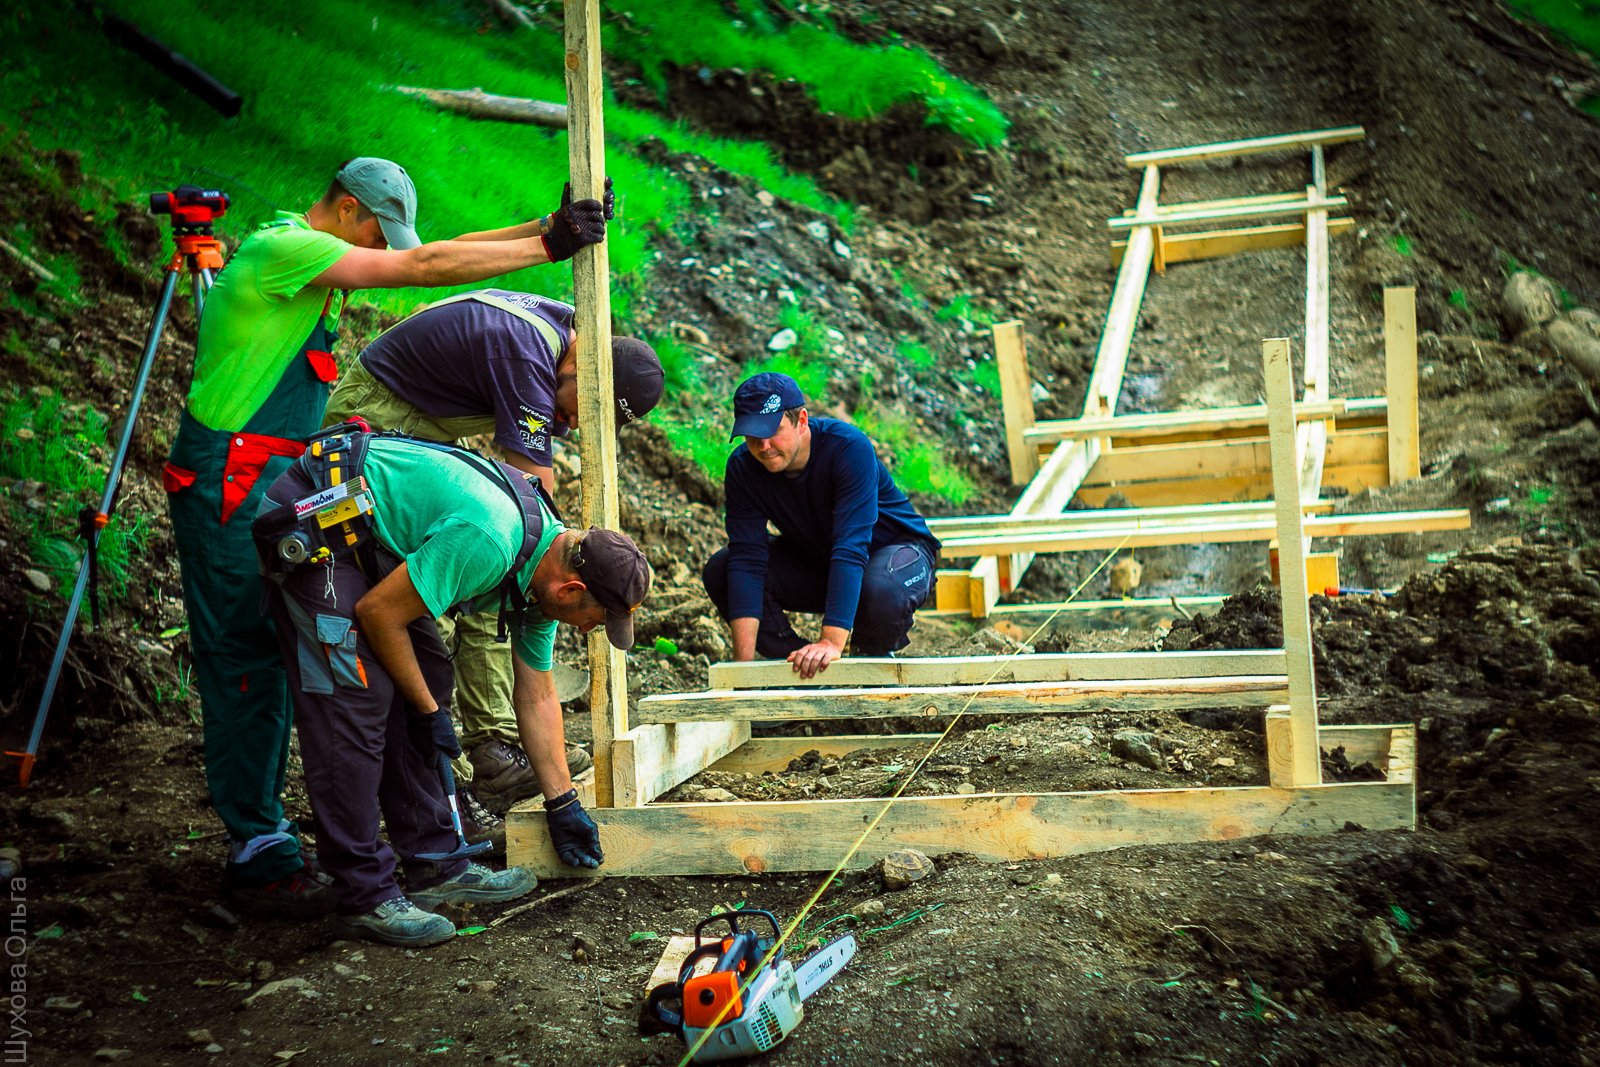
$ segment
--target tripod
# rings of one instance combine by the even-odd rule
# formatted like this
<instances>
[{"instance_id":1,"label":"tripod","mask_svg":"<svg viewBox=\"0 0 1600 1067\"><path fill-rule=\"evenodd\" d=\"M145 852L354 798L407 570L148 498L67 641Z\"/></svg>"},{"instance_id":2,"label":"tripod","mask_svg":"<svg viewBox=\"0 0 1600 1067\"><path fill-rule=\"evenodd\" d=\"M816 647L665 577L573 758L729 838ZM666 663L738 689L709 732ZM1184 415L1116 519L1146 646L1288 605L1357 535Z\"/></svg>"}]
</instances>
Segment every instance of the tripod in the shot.
<instances>
[{"instance_id":1,"label":"tripod","mask_svg":"<svg viewBox=\"0 0 1600 1067\"><path fill-rule=\"evenodd\" d=\"M98 508L86 505L80 513L80 532L88 546L86 565L80 567L26 750L5 753L19 760L19 786L27 788L48 714L86 589L90 592L94 624L99 625L98 550L100 537L115 510L121 479L141 403L180 274L186 269L191 274L197 323L215 273L224 266L221 243L213 236L213 220L225 213L230 199L218 191L183 185L172 193L153 194L150 199L153 213L172 215L173 237L176 250L165 268L163 284L137 373L126 416Z\"/></svg>"}]
</instances>

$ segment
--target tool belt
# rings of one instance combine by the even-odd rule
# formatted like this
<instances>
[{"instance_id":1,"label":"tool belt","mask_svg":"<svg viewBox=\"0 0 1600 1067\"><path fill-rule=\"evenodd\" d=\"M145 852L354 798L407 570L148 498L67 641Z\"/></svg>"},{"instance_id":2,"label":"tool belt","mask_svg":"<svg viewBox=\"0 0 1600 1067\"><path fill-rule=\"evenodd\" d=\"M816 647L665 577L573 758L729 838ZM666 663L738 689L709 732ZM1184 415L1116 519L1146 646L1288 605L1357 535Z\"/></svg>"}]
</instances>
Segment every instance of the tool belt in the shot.
<instances>
[{"instance_id":1,"label":"tool belt","mask_svg":"<svg viewBox=\"0 0 1600 1067\"><path fill-rule=\"evenodd\" d=\"M351 556L374 581L380 577L378 552L385 550L375 535L373 494L362 472L372 439L398 440L448 453L465 462L506 492L518 506L523 522L523 537L512 565L500 582L498 642L508 641L510 623L520 632L527 609L527 597L516 576L537 548L545 528L541 504L559 523L560 513L540 482L505 464L494 463L472 450L396 432L372 433L360 419L333 426L309 438L305 453L296 461L316 489L312 494L260 514L251 527L264 575L287 574L303 567L330 564ZM470 613L471 604L465 601L450 608L451 615Z\"/></svg>"}]
</instances>

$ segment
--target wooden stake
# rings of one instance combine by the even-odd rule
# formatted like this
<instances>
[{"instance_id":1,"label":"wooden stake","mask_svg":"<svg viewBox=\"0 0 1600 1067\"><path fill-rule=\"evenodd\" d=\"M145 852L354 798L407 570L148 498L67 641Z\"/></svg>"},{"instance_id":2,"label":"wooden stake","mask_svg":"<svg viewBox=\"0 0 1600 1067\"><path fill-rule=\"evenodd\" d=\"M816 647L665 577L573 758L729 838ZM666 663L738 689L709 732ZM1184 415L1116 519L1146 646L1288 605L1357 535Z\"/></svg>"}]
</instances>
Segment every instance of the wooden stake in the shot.
<instances>
[{"instance_id":1,"label":"wooden stake","mask_svg":"<svg viewBox=\"0 0 1600 1067\"><path fill-rule=\"evenodd\" d=\"M1289 776L1287 783L1274 778L1274 785L1308 786L1320 783L1315 684L1306 585L1303 524L1295 452L1295 423L1293 417L1293 378L1288 339L1279 338L1263 341L1264 382L1268 407L1277 531L1280 546L1281 596L1285 649L1289 682L1289 738L1279 736L1280 748L1288 748L1289 760L1271 765Z\"/></svg>"},{"instance_id":2,"label":"wooden stake","mask_svg":"<svg viewBox=\"0 0 1600 1067\"><path fill-rule=\"evenodd\" d=\"M1037 450L1026 442L1024 434L1035 422L1032 393L1032 381L1027 360L1022 321L1015 320L993 325L993 332L1012 481L1014 485L1026 485L1038 471Z\"/></svg>"},{"instance_id":3,"label":"wooden stake","mask_svg":"<svg viewBox=\"0 0 1600 1067\"><path fill-rule=\"evenodd\" d=\"M1420 477L1420 468L1415 309L1415 289L1411 287L1391 287L1384 290L1384 319L1387 393L1389 400L1388 455L1390 482L1396 482Z\"/></svg>"},{"instance_id":4,"label":"wooden stake","mask_svg":"<svg viewBox=\"0 0 1600 1067\"><path fill-rule=\"evenodd\" d=\"M1305 243L1305 225L1290 224L1208 231L1191 234L1164 234L1161 249L1166 264L1220 257L1244 251L1300 246ZM1349 218L1328 219L1329 235L1344 233L1354 228L1354 220ZM1126 247L1126 242L1111 242L1111 264L1119 266Z\"/></svg>"},{"instance_id":5,"label":"wooden stake","mask_svg":"<svg viewBox=\"0 0 1600 1067\"><path fill-rule=\"evenodd\" d=\"M608 255L606 243L581 248L574 259L574 328L579 338L578 382L581 435L583 523L615 530L619 525L616 462L616 434L612 376ZM605 167L599 0L568 0L565 10L565 67L569 117L569 153L573 199L602 199ZM615 736L627 730L626 655L609 644L603 626L589 633L591 672L590 692L597 805L612 807L614 796L611 744Z\"/></svg>"},{"instance_id":6,"label":"wooden stake","mask_svg":"<svg viewBox=\"0 0 1600 1067\"><path fill-rule=\"evenodd\" d=\"M1303 404L1319 403L1329 399L1329 313L1328 233L1327 211L1318 210L1307 213L1306 225L1307 281L1305 310L1306 338ZM1300 498L1303 504L1314 502L1319 498L1328 434L1331 428L1329 422L1307 423L1297 428ZM1319 184L1323 170L1321 145L1312 148L1314 176ZM1324 192L1318 183L1307 187L1307 198L1321 198Z\"/></svg>"}]
</instances>

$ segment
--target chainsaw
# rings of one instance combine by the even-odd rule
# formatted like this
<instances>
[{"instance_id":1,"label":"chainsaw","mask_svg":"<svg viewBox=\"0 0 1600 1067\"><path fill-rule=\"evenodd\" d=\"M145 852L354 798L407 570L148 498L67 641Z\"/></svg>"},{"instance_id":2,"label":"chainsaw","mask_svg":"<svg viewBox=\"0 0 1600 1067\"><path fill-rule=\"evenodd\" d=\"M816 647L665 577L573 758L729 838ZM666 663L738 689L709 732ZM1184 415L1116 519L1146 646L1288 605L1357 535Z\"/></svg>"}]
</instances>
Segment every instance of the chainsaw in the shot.
<instances>
[{"instance_id":1,"label":"chainsaw","mask_svg":"<svg viewBox=\"0 0 1600 1067\"><path fill-rule=\"evenodd\" d=\"M696 945L679 969L679 981L655 987L641 1010L640 1031L645 1036L671 1032L693 1048L710 1029L710 1035L693 1056L693 1063L710 1063L767 1052L788 1037L804 1018L803 1001L839 973L856 952L856 942L850 934L835 940L795 969L780 946L763 968L762 961L782 937L776 918L769 912L754 908L717 914L696 926ZM725 921L730 931L724 936L707 935L707 928ZM696 974L700 962L713 959L713 970ZM771 927L771 937L756 928L757 919Z\"/></svg>"}]
</instances>

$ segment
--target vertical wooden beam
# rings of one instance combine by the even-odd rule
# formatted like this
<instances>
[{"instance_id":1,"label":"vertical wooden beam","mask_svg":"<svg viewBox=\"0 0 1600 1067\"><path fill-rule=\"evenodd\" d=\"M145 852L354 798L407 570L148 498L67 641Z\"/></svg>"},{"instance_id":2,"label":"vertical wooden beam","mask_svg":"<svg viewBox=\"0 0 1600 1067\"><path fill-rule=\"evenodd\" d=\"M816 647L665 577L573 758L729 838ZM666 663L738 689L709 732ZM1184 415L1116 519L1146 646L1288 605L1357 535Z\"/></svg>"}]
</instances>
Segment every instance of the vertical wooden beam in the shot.
<instances>
[{"instance_id":1,"label":"vertical wooden beam","mask_svg":"<svg viewBox=\"0 0 1600 1067\"><path fill-rule=\"evenodd\" d=\"M1037 451L1025 439L1024 432L1035 424L1031 377L1026 356L1024 326L1019 319L993 325L993 333L1012 481L1014 485L1026 485L1038 471Z\"/></svg>"},{"instance_id":2,"label":"vertical wooden beam","mask_svg":"<svg viewBox=\"0 0 1600 1067\"><path fill-rule=\"evenodd\" d=\"M581 434L583 520L586 526L619 527L615 418L612 380L608 251L605 243L585 247L574 257L574 330L582 340L578 348L579 417ZM599 0L567 0L565 11L565 68L569 120L568 135L573 199L602 199L605 165ZM588 637L591 666L591 706L597 806L610 808L614 803L612 740L627 729L626 654L611 647L601 626Z\"/></svg>"},{"instance_id":3,"label":"vertical wooden beam","mask_svg":"<svg viewBox=\"0 0 1600 1067\"><path fill-rule=\"evenodd\" d=\"M1306 330L1303 403L1314 403L1329 400L1329 287L1327 210L1319 209L1306 213L1307 284L1305 312ZM1297 453L1300 463L1300 498L1303 503L1315 503L1319 497L1330 422L1301 424L1297 429ZM1307 199L1318 200L1326 198L1325 173L1322 147L1318 144L1312 148L1312 184L1307 187Z\"/></svg>"},{"instance_id":4,"label":"vertical wooden beam","mask_svg":"<svg viewBox=\"0 0 1600 1067\"><path fill-rule=\"evenodd\" d=\"M1299 786L1320 784L1320 762L1317 738L1317 718L1305 557L1300 548L1304 542L1303 517L1299 497L1299 481L1295 458L1294 386L1288 339L1279 338L1263 341L1264 378L1269 420L1269 440L1273 471L1274 503L1280 547L1280 591L1290 703L1287 738L1280 723L1277 741L1289 756L1279 764L1288 768L1289 781L1272 784Z\"/></svg>"},{"instance_id":5,"label":"vertical wooden beam","mask_svg":"<svg viewBox=\"0 0 1600 1067\"><path fill-rule=\"evenodd\" d=\"M1420 477L1420 448L1417 390L1415 291L1413 287L1389 287L1384 290L1384 325L1388 411L1388 461L1390 482L1396 482Z\"/></svg>"},{"instance_id":6,"label":"vertical wooden beam","mask_svg":"<svg viewBox=\"0 0 1600 1067\"><path fill-rule=\"evenodd\" d=\"M1131 229L1085 399L1083 417L1112 416L1120 391L1132 338L1154 255L1156 210L1160 185L1159 168L1149 165L1144 172L1135 215L1151 222ZM1011 511L1012 516L1052 515L1062 513L1104 449L1102 439L1062 442L1050 455ZM998 557L985 557L972 568L972 617L988 617L1000 590ZM1009 588L1014 588L1021 580L1033 558L1033 553L1019 553L1009 556Z\"/></svg>"}]
</instances>

